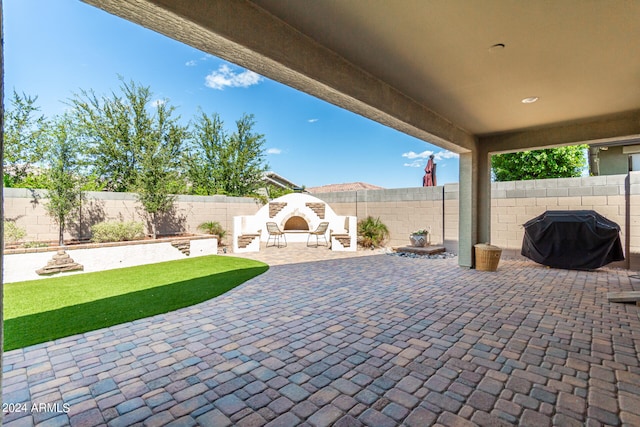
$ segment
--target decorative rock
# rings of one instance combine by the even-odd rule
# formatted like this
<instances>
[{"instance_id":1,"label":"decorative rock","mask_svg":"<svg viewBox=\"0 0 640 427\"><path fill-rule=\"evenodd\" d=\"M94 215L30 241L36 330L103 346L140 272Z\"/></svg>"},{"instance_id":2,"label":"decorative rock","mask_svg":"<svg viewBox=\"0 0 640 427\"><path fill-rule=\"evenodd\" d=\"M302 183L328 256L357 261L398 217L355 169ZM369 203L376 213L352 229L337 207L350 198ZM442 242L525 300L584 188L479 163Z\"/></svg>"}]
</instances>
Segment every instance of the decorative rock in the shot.
<instances>
[{"instance_id":1,"label":"decorative rock","mask_svg":"<svg viewBox=\"0 0 640 427\"><path fill-rule=\"evenodd\" d=\"M432 255L446 252L446 248L444 246L432 245L423 247L411 246L407 246L394 248L396 252L401 253L411 253L419 255Z\"/></svg>"},{"instance_id":2,"label":"decorative rock","mask_svg":"<svg viewBox=\"0 0 640 427\"><path fill-rule=\"evenodd\" d=\"M77 271L81 271L85 268L80 264L76 263L64 250L59 250L52 258L47 264L46 266L36 271L37 275L49 275L64 272Z\"/></svg>"},{"instance_id":3,"label":"decorative rock","mask_svg":"<svg viewBox=\"0 0 640 427\"><path fill-rule=\"evenodd\" d=\"M454 253L449 252L445 252L434 254L426 254L422 255L414 253L406 252L389 252L388 255L395 256L410 258L421 259L442 259L455 258L457 255Z\"/></svg>"}]
</instances>

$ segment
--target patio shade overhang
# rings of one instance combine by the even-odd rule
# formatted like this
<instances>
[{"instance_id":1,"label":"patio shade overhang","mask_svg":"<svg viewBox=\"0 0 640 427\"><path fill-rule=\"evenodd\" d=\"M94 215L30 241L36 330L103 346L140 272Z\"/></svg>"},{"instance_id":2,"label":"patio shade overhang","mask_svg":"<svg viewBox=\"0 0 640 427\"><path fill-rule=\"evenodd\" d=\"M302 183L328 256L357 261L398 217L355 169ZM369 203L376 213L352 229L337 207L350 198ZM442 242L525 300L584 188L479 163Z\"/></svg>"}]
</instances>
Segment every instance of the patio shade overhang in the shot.
<instances>
[{"instance_id":1,"label":"patio shade overhang","mask_svg":"<svg viewBox=\"0 0 640 427\"><path fill-rule=\"evenodd\" d=\"M418 138L460 154L460 265L473 265L472 244L490 239L490 154L619 138L633 138L640 135L640 58L637 41L640 37L640 2L617 0L610 2L571 0L560 2L524 2L493 0L484 2L407 0L402 3L358 0L340 2L326 1L240 0L84 0L107 11ZM538 102L523 104L522 99L535 97Z\"/></svg>"}]
</instances>

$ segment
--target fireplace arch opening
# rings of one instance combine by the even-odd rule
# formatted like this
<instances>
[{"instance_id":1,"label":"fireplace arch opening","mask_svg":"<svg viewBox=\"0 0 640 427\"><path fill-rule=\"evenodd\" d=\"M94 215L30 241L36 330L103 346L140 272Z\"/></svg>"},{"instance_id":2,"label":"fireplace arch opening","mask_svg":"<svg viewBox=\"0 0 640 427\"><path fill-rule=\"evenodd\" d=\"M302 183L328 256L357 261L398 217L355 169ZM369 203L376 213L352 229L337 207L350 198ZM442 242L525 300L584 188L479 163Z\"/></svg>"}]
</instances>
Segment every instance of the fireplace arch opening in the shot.
<instances>
[{"instance_id":1,"label":"fireplace arch opening","mask_svg":"<svg viewBox=\"0 0 640 427\"><path fill-rule=\"evenodd\" d=\"M284 231L309 231L309 225L303 217L299 216L291 216L284 224Z\"/></svg>"}]
</instances>

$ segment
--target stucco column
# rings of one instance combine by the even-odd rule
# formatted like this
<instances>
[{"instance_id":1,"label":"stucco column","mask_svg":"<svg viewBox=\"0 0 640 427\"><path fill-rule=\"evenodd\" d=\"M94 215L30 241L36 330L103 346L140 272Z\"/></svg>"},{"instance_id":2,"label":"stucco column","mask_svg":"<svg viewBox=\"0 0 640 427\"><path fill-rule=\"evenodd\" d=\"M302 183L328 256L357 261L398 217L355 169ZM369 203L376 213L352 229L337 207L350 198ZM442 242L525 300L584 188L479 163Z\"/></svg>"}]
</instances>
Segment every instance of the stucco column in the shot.
<instances>
[{"instance_id":1,"label":"stucco column","mask_svg":"<svg viewBox=\"0 0 640 427\"><path fill-rule=\"evenodd\" d=\"M478 176L477 151L460 154L459 161L459 231L458 262L461 267L471 267L474 265L473 246L477 241L477 229L478 215L477 190L478 186L476 177Z\"/></svg>"},{"instance_id":2,"label":"stucco column","mask_svg":"<svg viewBox=\"0 0 640 427\"><path fill-rule=\"evenodd\" d=\"M481 242L490 242L491 232L491 191L490 168L490 155L484 150L476 150L460 155L459 190L459 239L458 260L460 267L475 267L474 250L474 244Z\"/></svg>"},{"instance_id":3,"label":"stucco column","mask_svg":"<svg viewBox=\"0 0 640 427\"><path fill-rule=\"evenodd\" d=\"M491 243L491 155L484 149L480 149L477 159L477 186L478 207L477 218L477 241L480 243Z\"/></svg>"}]
</instances>

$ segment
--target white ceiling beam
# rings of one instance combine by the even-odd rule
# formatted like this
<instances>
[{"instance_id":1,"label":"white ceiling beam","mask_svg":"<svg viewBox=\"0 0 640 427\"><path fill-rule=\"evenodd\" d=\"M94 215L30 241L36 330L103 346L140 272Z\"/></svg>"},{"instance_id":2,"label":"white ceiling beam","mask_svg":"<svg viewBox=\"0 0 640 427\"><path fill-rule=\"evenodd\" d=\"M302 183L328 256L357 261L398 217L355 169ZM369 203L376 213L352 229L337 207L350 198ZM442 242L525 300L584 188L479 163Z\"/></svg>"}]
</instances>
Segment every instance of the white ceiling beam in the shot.
<instances>
[{"instance_id":1,"label":"white ceiling beam","mask_svg":"<svg viewBox=\"0 0 640 427\"><path fill-rule=\"evenodd\" d=\"M635 138L640 132L640 110L598 118L594 118L566 124L559 124L528 130L479 137L478 147L484 152L493 154L532 150L561 146L595 143L617 139Z\"/></svg>"}]
</instances>

